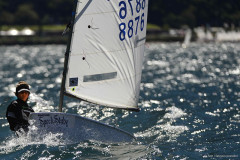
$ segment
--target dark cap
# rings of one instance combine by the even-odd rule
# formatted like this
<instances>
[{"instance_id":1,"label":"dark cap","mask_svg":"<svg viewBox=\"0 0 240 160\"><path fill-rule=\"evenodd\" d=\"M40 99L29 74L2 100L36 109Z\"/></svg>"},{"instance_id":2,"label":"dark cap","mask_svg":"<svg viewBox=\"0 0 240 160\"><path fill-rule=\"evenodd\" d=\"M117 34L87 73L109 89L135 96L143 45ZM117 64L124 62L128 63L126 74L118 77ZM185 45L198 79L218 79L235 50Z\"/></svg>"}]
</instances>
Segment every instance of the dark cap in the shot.
<instances>
[{"instance_id":1,"label":"dark cap","mask_svg":"<svg viewBox=\"0 0 240 160\"><path fill-rule=\"evenodd\" d=\"M26 82L22 81L21 82L20 81L16 87L16 94L22 92L22 91L26 91L30 93L30 91L29 86Z\"/></svg>"}]
</instances>

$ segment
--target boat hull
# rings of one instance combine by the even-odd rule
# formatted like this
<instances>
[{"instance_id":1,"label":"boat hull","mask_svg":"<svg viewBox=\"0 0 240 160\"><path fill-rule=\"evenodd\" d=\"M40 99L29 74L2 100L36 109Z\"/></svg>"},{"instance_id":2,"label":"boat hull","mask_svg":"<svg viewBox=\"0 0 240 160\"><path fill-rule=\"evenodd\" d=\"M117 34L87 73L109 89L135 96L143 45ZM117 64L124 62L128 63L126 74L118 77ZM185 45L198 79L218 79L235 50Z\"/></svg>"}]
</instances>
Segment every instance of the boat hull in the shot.
<instances>
[{"instance_id":1,"label":"boat hull","mask_svg":"<svg viewBox=\"0 0 240 160\"><path fill-rule=\"evenodd\" d=\"M78 142L89 140L114 143L117 142L131 142L135 140L134 136L122 130L106 124L87 118L74 114L55 112L42 112L40 113L31 113L29 119L30 125L37 129L37 132L43 135L46 134L50 133L57 134L55 133L61 134L61 138L65 139L66 140L72 141L77 143Z\"/></svg>"}]
</instances>

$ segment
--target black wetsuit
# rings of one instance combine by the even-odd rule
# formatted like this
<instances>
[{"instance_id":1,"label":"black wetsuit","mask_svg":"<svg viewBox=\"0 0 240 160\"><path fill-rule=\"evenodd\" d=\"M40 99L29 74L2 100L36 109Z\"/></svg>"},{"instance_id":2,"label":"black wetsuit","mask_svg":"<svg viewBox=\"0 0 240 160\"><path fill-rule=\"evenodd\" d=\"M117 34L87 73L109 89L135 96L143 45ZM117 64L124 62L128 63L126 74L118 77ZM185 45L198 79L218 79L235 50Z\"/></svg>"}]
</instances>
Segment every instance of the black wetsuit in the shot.
<instances>
[{"instance_id":1,"label":"black wetsuit","mask_svg":"<svg viewBox=\"0 0 240 160\"><path fill-rule=\"evenodd\" d=\"M31 107L29 107L27 103L19 99L17 99L10 104L7 109L6 116L10 126L10 129L13 131L18 131L21 127L26 133L28 130L28 125L29 127L28 118L31 112L35 112L34 111Z\"/></svg>"}]
</instances>

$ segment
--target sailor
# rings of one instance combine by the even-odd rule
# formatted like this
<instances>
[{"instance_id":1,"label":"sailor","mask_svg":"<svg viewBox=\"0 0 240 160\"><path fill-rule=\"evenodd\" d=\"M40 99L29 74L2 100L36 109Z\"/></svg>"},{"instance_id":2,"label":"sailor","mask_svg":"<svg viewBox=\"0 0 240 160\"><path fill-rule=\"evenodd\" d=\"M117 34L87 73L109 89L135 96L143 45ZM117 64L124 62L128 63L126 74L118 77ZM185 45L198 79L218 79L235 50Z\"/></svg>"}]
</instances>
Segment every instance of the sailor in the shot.
<instances>
[{"instance_id":1,"label":"sailor","mask_svg":"<svg viewBox=\"0 0 240 160\"><path fill-rule=\"evenodd\" d=\"M7 109L6 116L10 126L10 129L13 131L17 131L21 132L24 131L25 133L28 132L28 127L29 125L28 118L31 112L35 112L34 111L31 107L28 106L27 102L30 92L29 86L26 82L22 81L20 81L17 85L15 95L17 96L17 100L15 100L9 105Z\"/></svg>"}]
</instances>

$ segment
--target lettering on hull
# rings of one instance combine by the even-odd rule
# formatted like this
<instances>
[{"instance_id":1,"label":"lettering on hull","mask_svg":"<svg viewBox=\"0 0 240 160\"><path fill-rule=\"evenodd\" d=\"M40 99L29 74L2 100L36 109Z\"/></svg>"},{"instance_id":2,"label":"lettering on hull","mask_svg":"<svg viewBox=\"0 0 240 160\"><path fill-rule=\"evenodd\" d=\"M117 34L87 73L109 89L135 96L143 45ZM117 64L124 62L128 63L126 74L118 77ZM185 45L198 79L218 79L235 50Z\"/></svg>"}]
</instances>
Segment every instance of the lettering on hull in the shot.
<instances>
[{"instance_id":1,"label":"lettering on hull","mask_svg":"<svg viewBox=\"0 0 240 160\"><path fill-rule=\"evenodd\" d=\"M49 125L61 126L68 127L68 121L69 123L68 119L67 119L63 116L55 115L51 115L46 114L42 115L38 115L39 123L40 123L40 127L45 127Z\"/></svg>"}]
</instances>

